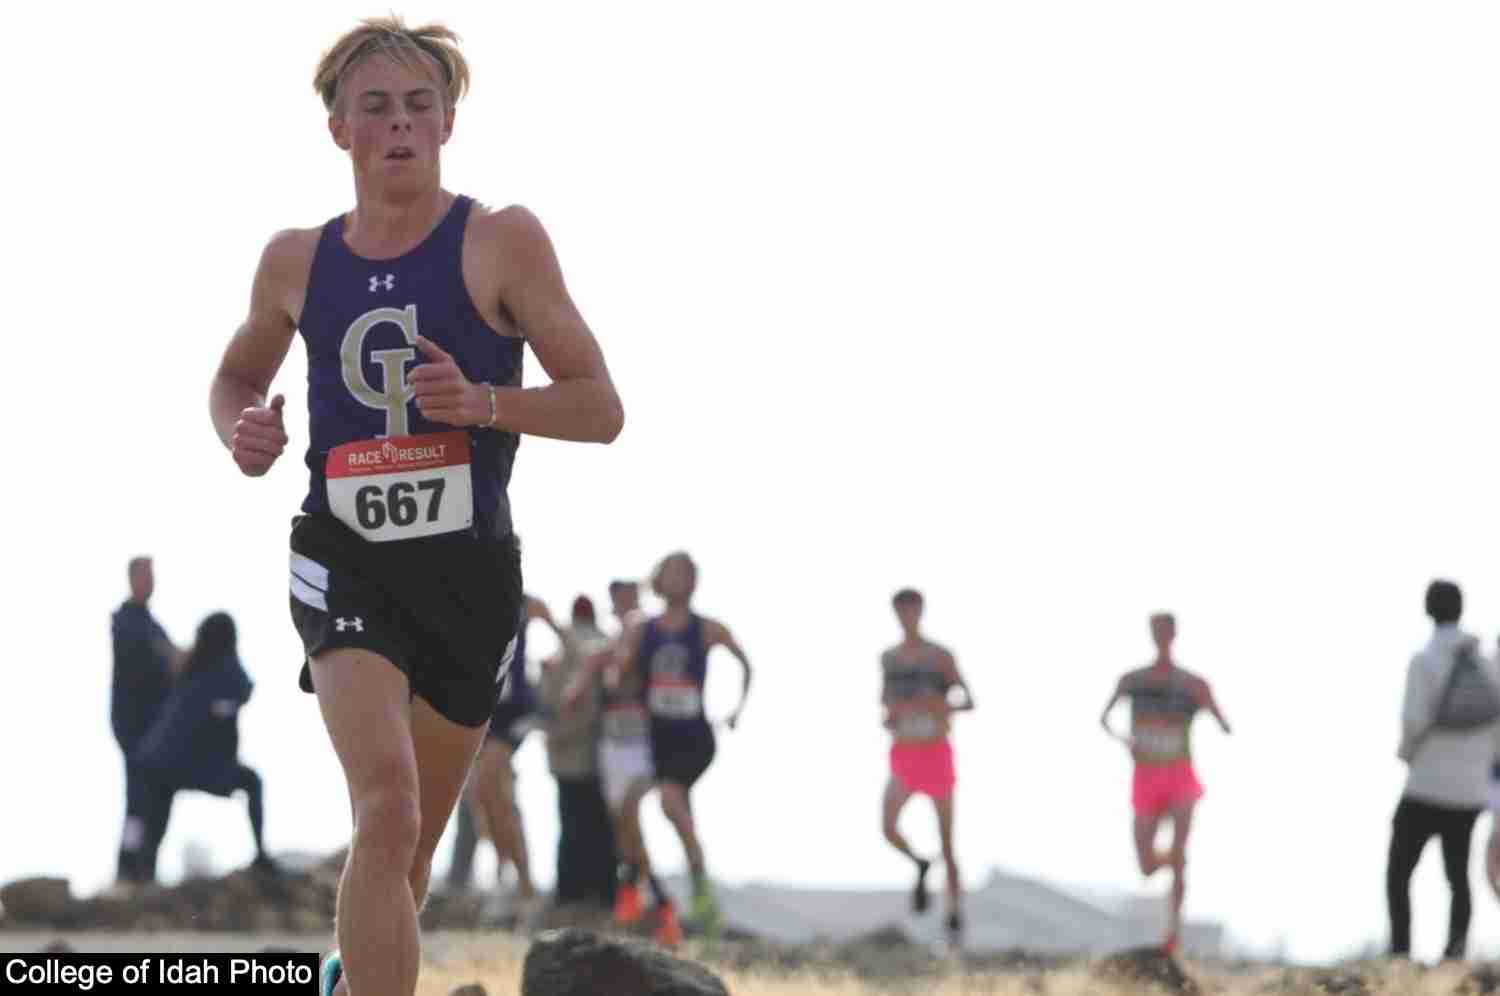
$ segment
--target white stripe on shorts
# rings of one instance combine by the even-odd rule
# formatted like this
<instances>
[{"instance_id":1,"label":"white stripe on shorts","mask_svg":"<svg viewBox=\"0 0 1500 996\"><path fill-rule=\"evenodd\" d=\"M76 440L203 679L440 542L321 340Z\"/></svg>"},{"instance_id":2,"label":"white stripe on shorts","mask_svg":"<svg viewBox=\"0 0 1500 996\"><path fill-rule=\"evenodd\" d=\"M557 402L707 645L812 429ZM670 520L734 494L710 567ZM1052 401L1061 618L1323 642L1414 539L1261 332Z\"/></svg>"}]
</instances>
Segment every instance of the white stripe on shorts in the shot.
<instances>
[{"instance_id":1,"label":"white stripe on shorts","mask_svg":"<svg viewBox=\"0 0 1500 996\"><path fill-rule=\"evenodd\" d=\"M326 592L329 574L327 569L308 558L294 552L291 556L290 591L291 595L311 607L327 612Z\"/></svg>"},{"instance_id":2,"label":"white stripe on shorts","mask_svg":"<svg viewBox=\"0 0 1500 996\"><path fill-rule=\"evenodd\" d=\"M329 573L328 569L307 557L293 551L290 555L290 567L292 574L299 577L312 587L326 592L329 586Z\"/></svg>"}]
</instances>

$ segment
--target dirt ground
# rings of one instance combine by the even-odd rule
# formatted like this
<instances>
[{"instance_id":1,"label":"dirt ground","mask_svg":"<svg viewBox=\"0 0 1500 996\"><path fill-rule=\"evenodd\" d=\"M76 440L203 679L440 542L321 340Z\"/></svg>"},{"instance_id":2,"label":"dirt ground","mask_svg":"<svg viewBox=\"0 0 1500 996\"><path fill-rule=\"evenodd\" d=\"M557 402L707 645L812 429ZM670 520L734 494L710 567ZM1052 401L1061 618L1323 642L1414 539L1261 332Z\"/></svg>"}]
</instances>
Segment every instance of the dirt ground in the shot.
<instances>
[{"instance_id":1,"label":"dirt ground","mask_svg":"<svg viewBox=\"0 0 1500 996\"><path fill-rule=\"evenodd\" d=\"M900 952L821 948L792 949L725 943L711 950L692 942L681 952L717 971L735 996L876 996L889 993L920 993L935 996L1133 996L1138 993L1191 991L1180 984L1143 982L1108 974L1099 960L1045 961L1015 954L970 960L965 964L939 959L922 950ZM1188 961L1181 967L1201 993L1228 996L1415 996L1500 993L1500 972L1478 965L1419 966L1373 962L1322 969ZM323 953L333 944L329 934L198 932L116 932L51 930L0 932L0 952L34 952L60 939L78 951L131 953L252 952L271 946ZM477 982L492 996L518 996L526 939L491 931L435 931L424 935L424 965L418 992L423 996L448 996L456 987Z\"/></svg>"}]
</instances>

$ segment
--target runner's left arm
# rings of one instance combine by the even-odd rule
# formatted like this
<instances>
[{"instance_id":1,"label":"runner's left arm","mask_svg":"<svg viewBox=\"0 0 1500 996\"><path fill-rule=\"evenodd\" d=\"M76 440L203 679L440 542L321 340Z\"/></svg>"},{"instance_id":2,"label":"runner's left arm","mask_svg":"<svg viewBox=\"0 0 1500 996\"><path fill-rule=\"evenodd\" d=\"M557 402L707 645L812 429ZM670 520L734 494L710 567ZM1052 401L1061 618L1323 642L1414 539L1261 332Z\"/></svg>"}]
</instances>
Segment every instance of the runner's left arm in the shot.
<instances>
[{"instance_id":1,"label":"runner's left arm","mask_svg":"<svg viewBox=\"0 0 1500 996\"><path fill-rule=\"evenodd\" d=\"M976 707L975 700L970 689L958 668L953 654L946 650L942 650L942 665L950 684L949 692L954 687L961 689L963 694L963 703L956 706L952 704L951 699L947 700L949 712L973 711Z\"/></svg>"},{"instance_id":2,"label":"runner's left arm","mask_svg":"<svg viewBox=\"0 0 1500 996\"><path fill-rule=\"evenodd\" d=\"M725 647L738 660L742 669L742 685L739 703L727 719L727 724L731 730L735 728L745 707L752 678L752 669L748 657L725 625L713 620L706 620L704 631L708 649L717 645Z\"/></svg>"},{"instance_id":3,"label":"runner's left arm","mask_svg":"<svg viewBox=\"0 0 1500 996\"><path fill-rule=\"evenodd\" d=\"M1198 696L1200 704L1212 714L1225 734L1231 734L1232 730L1214 698L1210 685L1205 681L1200 681L1198 688Z\"/></svg>"},{"instance_id":4,"label":"runner's left arm","mask_svg":"<svg viewBox=\"0 0 1500 996\"><path fill-rule=\"evenodd\" d=\"M526 209L512 206L491 218L487 237L499 240L503 269L500 299L504 309L515 321L552 382L542 387L494 386L470 383L450 356L423 336L416 343L428 361L414 369L409 377L419 409L427 418L457 426L491 426L505 431L571 441L610 443L623 428L624 412L600 348L568 292L551 242L538 219ZM491 390L494 398L494 418L491 422Z\"/></svg>"}]
</instances>

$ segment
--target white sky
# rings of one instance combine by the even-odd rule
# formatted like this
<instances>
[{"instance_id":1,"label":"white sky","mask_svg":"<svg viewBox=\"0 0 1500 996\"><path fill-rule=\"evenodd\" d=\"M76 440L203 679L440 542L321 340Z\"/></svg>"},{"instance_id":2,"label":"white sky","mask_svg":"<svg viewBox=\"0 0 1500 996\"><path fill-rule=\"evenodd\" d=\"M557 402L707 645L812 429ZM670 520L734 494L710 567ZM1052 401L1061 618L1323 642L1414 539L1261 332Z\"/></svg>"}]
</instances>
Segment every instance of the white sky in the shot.
<instances>
[{"instance_id":1,"label":"white sky","mask_svg":"<svg viewBox=\"0 0 1500 996\"><path fill-rule=\"evenodd\" d=\"M408 18L442 17L464 35L475 81L444 159L449 188L534 209L552 233L572 289L604 348L627 408L626 432L612 448L523 441L514 489L530 589L558 609L682 545L704 565L699 607L731 624L758 667L753 702L697 794L711 868L724 880L905 886L909 871L878 833L886 738L877 724L875 656L896 634L886 598L903 583L928 592L930 634L954 648L981 707L958 724L959 848L972 885L993 868L1134 891L1126 757L1094 724L1116 674L1149 656L1145 614L1166 605L1182 618L1181 661L1212 679L1238 735L1198 727L1199 767L1208 789L1193 846L1189 913L1224 920L1239 940L1318 960L1385 936L1384 855L1404 772L1393 756L1403 666L1426 632L1420 592L1434 573L1459 578L1487 640L1500 631L1500 568L1492 553L1500 135L1494 126L1500 10L1481 3L1053 3L955 4L406 4ZM42 436L13 439L11 484L36 471L42 487L7 489L11 546L20 552L0 729L7 800L0 877L66 872L86 892L111 878L122 800L121 761L108 729L109 613L124 596L127 556L157 557L156 614L181 643L208 610L233 610L258 692L242 718L243 757L266 776L268 839L274 849L334 849L348 833L347 797L312 700L294 688L300 649L286 611L285 532L304 490L305 370L299 343L281 373L294 448L268 479L245 480L218 447L204 404L211 370L245 306L255 258L274 229L319 223L352 204L349 165L328 139L310 75L322 48L376 5L277 3L230 15L215 7L39 6L22 15L9 48L8 293L18 411ZM252 854L240 802L182 797L162 857L167 878L194 837L229 865ZM540 880L550 883L556 828L553 791L537 741L520 754L523 805ZM1448 906L1435 846L1415 884L1417 953L1439 954ZM1477 874L1487 818L1476 836L1474 951L1500 951L1500 910ZM716 656L711 707L728 709L737 669ZM648 831L672 867L681 854L655 807ZM906 824L924 847L936 841L929 816L914 806Z\"/></svg>"}]
</instances>

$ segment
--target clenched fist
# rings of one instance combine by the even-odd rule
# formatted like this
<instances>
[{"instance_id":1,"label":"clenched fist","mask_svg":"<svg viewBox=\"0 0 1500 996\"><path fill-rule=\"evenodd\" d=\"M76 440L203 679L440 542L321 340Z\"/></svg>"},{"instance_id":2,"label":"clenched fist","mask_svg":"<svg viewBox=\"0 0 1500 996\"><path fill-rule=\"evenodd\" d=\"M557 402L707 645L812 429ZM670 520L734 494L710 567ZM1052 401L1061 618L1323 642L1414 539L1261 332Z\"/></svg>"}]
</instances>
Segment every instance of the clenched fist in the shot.
<instances>
[{"instance_id":1,"label":"clenched fist","mask_svg":"<svg viewBox=\"0 0 1500 996\"><path fill-rule=\"evenodd\" d=\"M419 336L416 345L427 361L413 369L408 382L413 389L417 408L429 420L459 427L489 425L491 421L490 390L489 385L471 383L464 375L453 357L430 340Z\"/></svg>"},{"instance_id":2,"label":"clenched fist","mask_svg":"<svg viewBox=\"0 0 1500 996\"><path fill-rule=\"evenodd\" d=\"M231 442L231 452L234 460L244 474L253 477L263 476L284 450L289 438L286 433L282 413L285 401L284 395L277 394L269 405L244 408L236 422Z\"/></svg>"}]
</instances>

